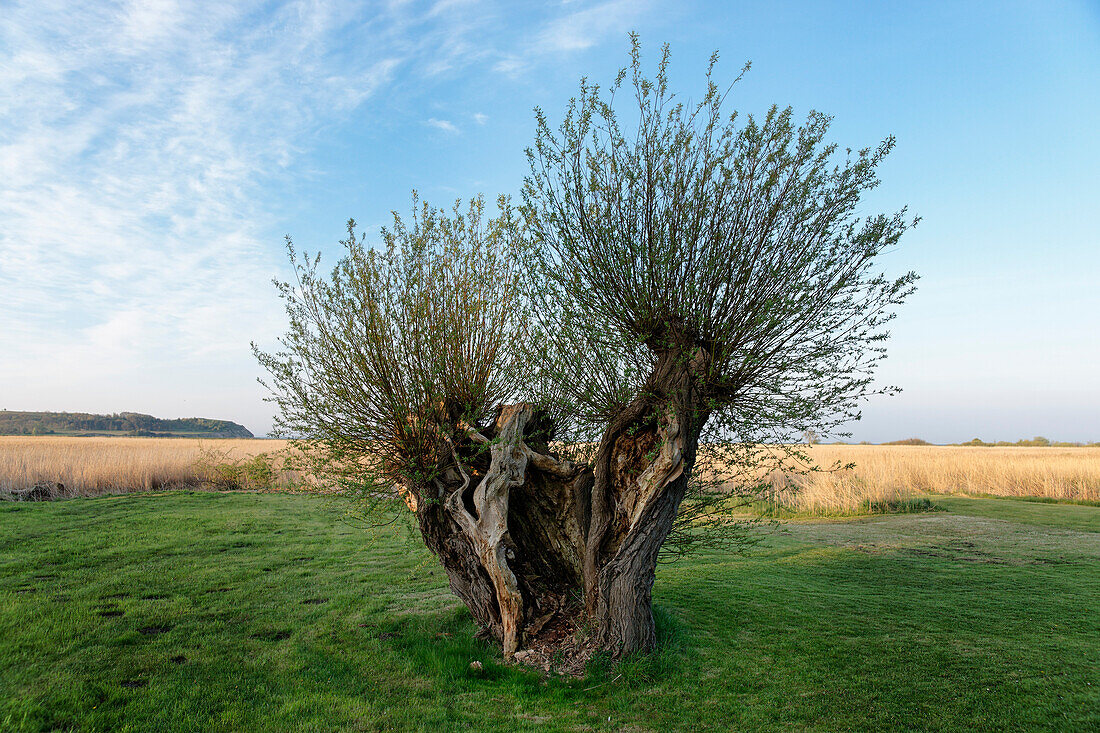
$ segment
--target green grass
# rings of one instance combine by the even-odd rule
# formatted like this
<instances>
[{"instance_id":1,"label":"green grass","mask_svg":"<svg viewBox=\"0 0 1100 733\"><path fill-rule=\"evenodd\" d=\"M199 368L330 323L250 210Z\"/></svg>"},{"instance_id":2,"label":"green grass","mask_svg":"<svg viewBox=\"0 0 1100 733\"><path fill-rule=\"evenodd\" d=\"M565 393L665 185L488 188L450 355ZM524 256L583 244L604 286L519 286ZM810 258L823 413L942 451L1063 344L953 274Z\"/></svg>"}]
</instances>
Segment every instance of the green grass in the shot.
<instances>
[{"instance_id":1,"label":"green grass","mask_svg":"<svg viewBox=\"0 0 1100 733\"><path fill-rule=\"evenodd\" d=\"M1014 500L1029 502L1055 504L1070 504L1096 507L1100 507L1100 500L1079 499L1047 497L1014 497Z\"/></svg>"},{"instance_id":2,"label":"green grass","mask_svg":"<svg viewBox=\"0 0 1100 733\"><path fill-rule=\"evenodd\" d=\"M935 499L948 511L788 524L745 559L714 552L660 568L655 593L661 652L614 667L595 667L585 680L548 679L501 665L496 650L475 640L467 614L449 594L442 573L415 540L392 528L375 536L341 521L338 507L314 497L260 494L169 493L30 504L0 503L0 730L142 730L245 731L289 730L1080 730L1100 728L1100 508L957 498ZM471 660L483 661L482 673L470 672Z\"/></svg>"},{"instance_id":3,"label":"green grass","mask_svg":"<svg viewBox=\"0 0 1100 733\"><path fill-rule=\"evenodd\" d=\"M866 499L855 508L849 511L834 509L797 509L764 500L755 501L748 507L751 513L771 519L806 519L851 518L885 514L904 514L939 511L943 509L927 497L916 497L918 498L877 500Z\"/></svg>"},{"instance_id":4,"label":"green grass","mask_svg":"<svg viewBox=\"0 0 1100 733\"><path fill-rule=\"evenodd\" d=\"M955 496L936 496L935 504L955 513L1047 527L1095 533L1100 533L1100 511L1097 507L1082 503L1046 502L999 498L990 499Z\"/></svg>"}]
</instances>

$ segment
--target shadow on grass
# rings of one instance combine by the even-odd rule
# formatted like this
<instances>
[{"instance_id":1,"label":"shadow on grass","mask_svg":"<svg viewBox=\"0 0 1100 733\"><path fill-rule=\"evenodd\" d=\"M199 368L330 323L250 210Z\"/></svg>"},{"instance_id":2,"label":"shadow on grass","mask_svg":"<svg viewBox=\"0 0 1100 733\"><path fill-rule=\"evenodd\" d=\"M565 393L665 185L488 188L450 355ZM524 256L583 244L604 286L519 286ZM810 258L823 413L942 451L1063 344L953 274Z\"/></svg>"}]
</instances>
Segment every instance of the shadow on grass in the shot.
<instances>
[{"instance_id":1,"label":"shadow on grass","mask_svg":"<svg viewBox=\"0 0 1100 733\"><path fill-rule=\"evenodd\" d=\"M659 606L653 608L658 646L652 653L634 654L616 663L605 655L598 655L589 662L583 677L578 678L543 672L529 667L504 663L498 643L478 640L475 635L477 628L467 610L463 608L448 612L423 614L365 626L362 630L375 638L391 652L408 660L417 675L433 679L445 687L460 690L503 688L515 693L533 695L581 693L600 688L608 690L650 686L656 681L676 672L684 662L689 645L689 631L682 621L671 612ZM480 661L480 669L470 665Z\"/></svg>"},{"instance_id":2,"label":"shadow on grass","mask_svg":"<svg viewBox=\"0 0 1100 733\"><path fill-rule=\"evenodd\" d=\"M689 646L690 633L683 621L665 608L655 605L653 611L657 641L656 649L649 653L639 653L628 656L616 663L606 655L597 655L588 665L585 676L581 681L586 689L592 689L596 686L616 687L621 688L648 687L658 680L666 678L676 673L684 663Z\"/></svg>"},{"instance_id":3,"label":"shadow on grass","mask_svg":"<svg viewBox=\"0 0 1100 733\"><path fill-rule=\"evenodd\" d=\"M1096 500L1066 498L1048 497L1023 496L991 496L988 498L993 498L1015 500L1034 503L1075 505L1095 507L1100 507L1100 501Z\"/></svg>"}]
</instances>

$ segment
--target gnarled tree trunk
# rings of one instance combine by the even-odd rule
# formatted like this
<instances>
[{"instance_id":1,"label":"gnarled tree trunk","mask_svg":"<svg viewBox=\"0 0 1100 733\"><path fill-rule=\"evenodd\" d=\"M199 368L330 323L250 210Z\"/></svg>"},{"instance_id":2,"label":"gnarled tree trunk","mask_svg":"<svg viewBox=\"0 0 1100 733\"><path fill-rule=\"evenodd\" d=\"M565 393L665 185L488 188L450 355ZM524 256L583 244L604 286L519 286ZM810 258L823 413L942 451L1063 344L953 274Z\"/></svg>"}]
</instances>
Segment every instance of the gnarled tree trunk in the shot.
<instances>
[{"instance_id":1,"label":"gnarled tree trunk","mask_svg":"<svg viewBox=\"0 0 1100 733\"><path fill-rule=\"evenodd\" d=\"M708 416L699 379L707 366L701 350L688 357L682 349L662 353L644 391L611 422L602 438L593 465L575 465L554 455L546 441L542 416L527 404L501 406L494 424L481 429L460 424L442 444L437 475L429 486L407 486L409 504L415 508L423 538L445 567L452 591L464 601L483 632L501 642L506 659L534 657L532 661L547 661L557 650L579 663L598 650L616 657L653 648L656 640L650 600L658 552L670 532L695 460L699 436Z\"/></svg>"}]
</instances>

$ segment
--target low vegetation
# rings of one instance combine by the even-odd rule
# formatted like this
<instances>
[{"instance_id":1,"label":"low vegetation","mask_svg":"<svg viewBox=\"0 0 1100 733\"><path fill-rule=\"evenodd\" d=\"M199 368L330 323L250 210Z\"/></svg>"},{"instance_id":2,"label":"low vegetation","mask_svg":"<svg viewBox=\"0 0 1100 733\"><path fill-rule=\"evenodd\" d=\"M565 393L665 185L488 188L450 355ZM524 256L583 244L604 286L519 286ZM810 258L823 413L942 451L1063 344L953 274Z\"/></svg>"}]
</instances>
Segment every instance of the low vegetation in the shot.
<instances>
[{"instance_id":1,"label":"low vegetation","mask_svg":"<svg viewBox=\"0 0 1100 733\"><path fill-rule=\"evenodd\" d=\"M745 557L710 550L659 568L654 592L660 644L657 654L608 668L597 661L581 679L552 677L502 663L499 649L474 639L475 626L428 553L396 523L365 538L363 530L340 520L341 506L312 495L172 492L154 496L120 496L34 504L0 504L0 730L188 730L221 731L311 730L648 731L697 730L1096 730L1100 719L1100 509L1084 506L987 499L936 498L945 511L841 521L788 523Z\"/></svg>"},{"instance_id":2,"label":"low vegetation","mask_svg":"<svg viewBox=\"0 0 1100 733\"><path fill-rule=\"evenodd\" d=\"M915 499L932 494L1010 497L1037 497L1061 501L1100 501L1100 448L1012 448L903 445L893 446L815 445L807 453L819 467L852 466L838 470L773 476L773 491L768 503L796 512L821 515L862 513L862 507L878 504L902 506Z\"/></svg>"},{"instance_id":3,"label":"low vegetation","mask_svg":"<svg viewBox=\"0 0 1100 733\"><path fill-rule=\"evenodd\" d=\"M756 507L771 516L820 515L848 515L914 510L928 494L1025 497L1065 502L1100 502L1100 448L1012 448L902 445L898 446L814 445L807 453L822 468L854 464L848 469L773 476L773 492ZM284 490L300 485L304 477L291 469L285 458L286 442L273 440L194 441L128 438L0 437L0 494L48 483L56 496L88 496L179 488Z\"/></svg>"},{"instance_id":4,"label":"low vegetation","mask_svg":"<svg viewBox=\"0 0 1100 733\"><path fill-rule=\"evenodd\" d=\"M208 441L152 438L48 437L0 436L0 493L29 489L37 485L47 486L53 498L210 486L217 488L287 488L297 480L296 474L283 470L283 461L260 460L270 464L266 473L255 462L255 456L270 456L284 448L285 442L265 440L230 440ZM257 484L266 474L267 480L263 486ZM250 462L254 464L250 474L246 464Z\"/></svg>"}]
</instances>

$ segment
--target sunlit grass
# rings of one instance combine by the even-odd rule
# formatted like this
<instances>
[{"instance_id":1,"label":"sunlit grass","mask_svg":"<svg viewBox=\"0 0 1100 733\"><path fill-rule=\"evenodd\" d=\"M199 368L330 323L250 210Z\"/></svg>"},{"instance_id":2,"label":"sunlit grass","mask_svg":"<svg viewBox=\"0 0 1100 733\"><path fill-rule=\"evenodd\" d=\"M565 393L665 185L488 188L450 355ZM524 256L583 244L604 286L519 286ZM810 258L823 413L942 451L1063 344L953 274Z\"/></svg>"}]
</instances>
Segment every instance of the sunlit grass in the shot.
<instances>
[{"instance_id":1,"label":"sunlit grass","mask_svg":"<svg viewBox=\"0 0 1100 733\"><path fill-rule=\"evenodd\" d=\"M1100 514L1096 507L948 497L940 512L788 524L745 557L712 550L659 568L654 591L661 650L614 667L594 663L585 679L551 678L503 664L497 648L476 640L469 614L448 590L445 575L418 541L395 524L372 534L342 520L344 504L311 495L169 492L29 504L0 502L0 730L124 730L265 731L290 730L666 731L685 730L1092 730L1100 727Z\"/></svg>"}]
</instances>

